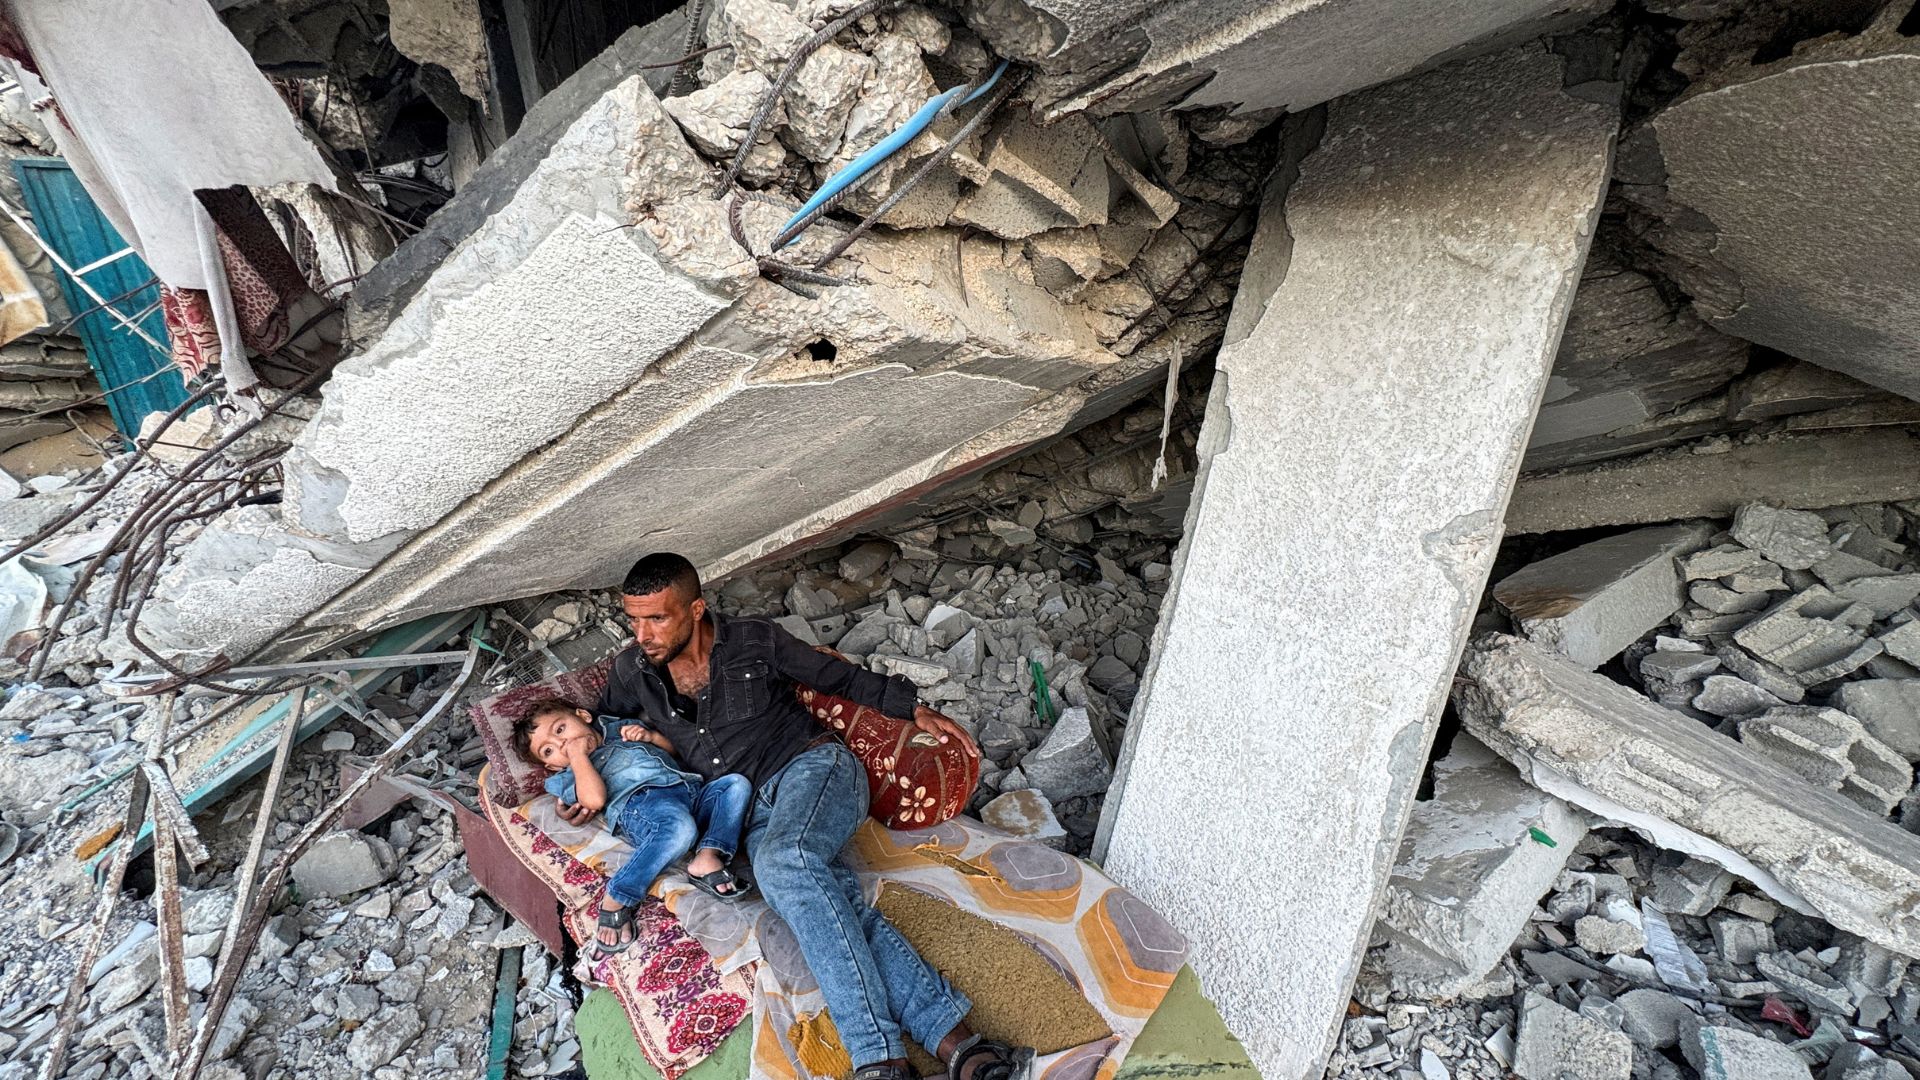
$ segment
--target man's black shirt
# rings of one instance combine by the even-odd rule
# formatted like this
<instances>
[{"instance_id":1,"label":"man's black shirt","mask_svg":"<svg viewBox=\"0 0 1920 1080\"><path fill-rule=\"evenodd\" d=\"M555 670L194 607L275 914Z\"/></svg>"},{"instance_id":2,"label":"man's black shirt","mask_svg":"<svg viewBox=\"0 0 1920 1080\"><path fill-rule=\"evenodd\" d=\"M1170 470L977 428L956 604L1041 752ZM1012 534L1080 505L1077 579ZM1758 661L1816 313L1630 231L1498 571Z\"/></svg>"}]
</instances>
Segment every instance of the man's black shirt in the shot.
<instances>
[{"instance_id":1,"label":"man's black shirt","mask_svg":"<svg viewBox=\"0 0 1920 1080\"><path fill-rule=\"evenodd\" d=\"M731 619L709 612L714 632L708 686L692 699L693 709L674 708L673 698L688 699L672 689L664 671L649 663L636 645L617 657L596 712L644 720L673 742L683 766L709 780L732 773L744 774L757 788L826 733L797 699L794 684L802 683L822 693L843 697L892 717L910 718L918 698L913 683L901 677L878 675L817 651L768 620L745 618Z\"/></svg>"}]
</instances>

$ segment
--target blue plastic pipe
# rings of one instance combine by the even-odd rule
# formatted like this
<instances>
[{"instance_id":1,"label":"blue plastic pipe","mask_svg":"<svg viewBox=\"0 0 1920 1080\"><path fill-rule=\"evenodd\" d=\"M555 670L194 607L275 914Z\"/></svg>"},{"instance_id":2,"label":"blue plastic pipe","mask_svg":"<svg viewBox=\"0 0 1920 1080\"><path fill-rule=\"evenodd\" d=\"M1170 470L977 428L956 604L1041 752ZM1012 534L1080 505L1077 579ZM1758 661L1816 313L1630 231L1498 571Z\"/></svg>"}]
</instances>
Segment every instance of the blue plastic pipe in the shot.
<instances>
[{"instance_id":1,"label":"blue plastic pipe","mask_svg":"<svg viewBox=\"0 0 1920 1080\"><path fill-rule=\"evenodd\" d=\"M981 85L969 92L965 86L955 87L931 99L900 127L828 179L816 193L785 222L779 232L784 232L823 204L851 186L925 130L936 116L948 108L970 103L992 88L1009 66L1004 59ZM788 243L798 239L797 233Z\"/></svg>"}]
</instances>

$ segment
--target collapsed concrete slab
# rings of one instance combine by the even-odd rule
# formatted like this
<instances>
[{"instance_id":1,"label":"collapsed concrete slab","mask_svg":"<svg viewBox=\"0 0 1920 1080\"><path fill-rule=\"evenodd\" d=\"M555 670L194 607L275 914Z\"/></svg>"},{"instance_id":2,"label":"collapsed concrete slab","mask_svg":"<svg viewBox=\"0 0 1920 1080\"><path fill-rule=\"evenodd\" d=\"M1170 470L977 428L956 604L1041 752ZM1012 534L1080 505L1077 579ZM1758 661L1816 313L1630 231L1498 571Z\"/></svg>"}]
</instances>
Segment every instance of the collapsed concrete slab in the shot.
<instances>
[{"instance_id":1,"label":"collapsed concrete slab","mask_svg":"<svg viewBox=\"0 0 1920 1080\"><path fill-rule=\"evenodd\" d=\"M1501 0L1491 3L1454 0L1426 5L1416 20L1388 0L1323 0L1313 3L1274 4L1257 1L1151 3L1140 0L1097 6L1066 0L977 0L969 5L970 23L999 53L1036 63L1051 76L1041 82L1041 102L1056 116L1088 107L1108 113L1172 106L1187 109L1233 105L1240 114L1302 109L1419 71L1433 63L1496 51L1543 34L1573 28L1606 9L1594 0Z\"/></svg>"},{"instance_id":2,"label":"collapsed concrete slab","mask_svg":"<svg viewBox=\"0 0 1920 1080\"><path fill-rule=\"evenodd\" d=\"M1526 783L1509 764L1469 735L1457 735L1448 755L1434 765L1434 797L1415 805L1390 879L1380 919L1391 940L1385 966L1394 987L1421 996L1450 997L1487 975L1508 950L1542 897L1551 889L1587 829L1582 812Z\"/></svg>"},{"instance_id":3,"label":"collapsed concrete slab","mask_svg":"<svg viewBox=\"0 0 1920 1080\"><path fill-rule=\"evenodd\" d=\"M1920 839L1831 790L1816 786L1757 751L1519 638L1489 634L1468 649L1456 701L1465 728L1514 764L1530 782L1599 816L1650 833L1662 845L1719 863L1749 879L1772 896L1905 956L1920 956Z\"/></svg>"},{"instance_id":4,"label":"collapsed concrete slab","mask_svg":"<svg viewBox=\"0 0 1920 1080\"><path fill-rule=\"evenodd\" d=\"M1709 322L1732 334L1834 369L1913 399L1920 396L1920 207L1911 198L1911 178L1920 172L1920 117L1909 105L1920 93L1920 43L1897 28L1903 4L1885 7L1878 25L1853 38L1814 45L1771 65L1738 64L1700 80L1708 88L1677 101L1652 121L1667 173L1669 245L1694 252L1681 282Z\"/></svg>"},{"instance_id":5,"label":"collapsed concrete slab","mask_svg":"<svg viewBox=\"0 0 1920 1080\"><path fill-rule=\"evenodd\" d=\"M1595 669L1674 614L1686 598L1677 560L1704 548L1715 530L1706 525L1672 525L1642 529L1593 542L1526 566L1501 580L1493 588L1494 599L1508 611L1523 636L1563 653L1583 668Z\"/></svg>"},{"instance_id":6,"label":"collapsed concrete slab","mask_svg":"<svg viewBox=\"0 0 1920 1080\"><path fill-rule=\"evenodd\" d=\"M853 283L804 298L759 277L753 258L730 237L727 204L710 196L711 168L696 156L639 74L593 97L505 198L490 184L474 192L486 215L463 235L449 225L452 250L422 275L394 271L388 308L369 307L365 326L392 312L379 336L334 371L322 408L288 453L285 505L215 523L190 546L148 610L147 631L162 647L190 656L243 655L272 640L281 651L418 616L564 588L611 586L645 550L680 550L714 575L824 533L906 492L983 467L1011 451L1108 413L1157 378L1199 324L1186 325L1125 357L1106 348L1112 314L1063 302L1035 284L1016 244L955 229L876 232L851 252ZM739 206L744 231L763 245L790 211L754 200ZM810 235L797 246L803 259L832 241ZM430 420L430 448L410 435Z\"/></svg>"},{"instance_id":7,"label":"collapsed concrete slab","mask_svg":"<svg viewBox=\"0 0 1920 1080\"><path fill-rule=\"evenodd\" d=\"M1589 467L1529 475L1520 481L1507 512L1506 531L1517 534L1666 521L1695 517L1728 518L1741 506L1760 500L1801 509L1920 498L1920 439L1905 429L1888 428L1770 436L1731 446L1687 447Z\"/></svg>"},{"instance_id":8,"label":"collapsed concrete slab","mask_svg":"<svg viewBox=\"0 0 1920 1080\"><path fill-rule=\"evenodd\" d=\"M1222 349L1201 439L1201 467L1170 591L1095 849L1111 873L1182 926L1194 943L1193 968L1267 1078L1304 1077L1321 1072L1388 877L1450 676L1500 536L1499 522L1578 276L1608 170L1616 110L1566 95L1558 59L1533 46L1469 61L1332 104L1322 144L1301 162L1297 184L1270 190L1265 238L1291 242L1290 262L1268 295L1243 290L1234 303L1259 312L1244 337ZM1233 791L1240 827L1223 829L1192 810L1202 791Z\"/></svg>"}]
</instances>

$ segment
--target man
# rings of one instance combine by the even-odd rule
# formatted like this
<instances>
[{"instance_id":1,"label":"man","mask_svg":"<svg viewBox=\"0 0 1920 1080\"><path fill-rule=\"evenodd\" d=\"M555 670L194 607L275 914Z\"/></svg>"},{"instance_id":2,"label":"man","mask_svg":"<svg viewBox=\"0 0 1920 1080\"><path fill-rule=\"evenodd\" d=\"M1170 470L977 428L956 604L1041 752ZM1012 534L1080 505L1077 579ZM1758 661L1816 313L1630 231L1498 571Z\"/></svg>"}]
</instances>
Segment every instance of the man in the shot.
<instances>
[{"instance_id":1,"label":"man","mask_svg":"<svg viewBox=\"0 0 1920 1080\"><path fill-rule=\"evenodd\" d=\"M707 610L695 566L678 554L656 553L637 561L622 584L622 605L638 644L618 655L597 712L644 720L674 743L686 767L708 779L743 773L755 787L744 843L759 888L770 906L788 923L820 988L858 1080L915 1080L904 1051L903 1032L944 1060L953 1080L1014 1080L1027 1074L1033 1053L978 1038L964 1022L971 1003L918 955L890 923L865 902L853 872L837 858L870 806L867 776L852 752L820 727L795 697L795 682L911 721L943 742L957 741L975 757L979 749L953 721L919 704L911 681L878 675L816 651L765 619L727 619Z\"/></svg>"}]
</instances>

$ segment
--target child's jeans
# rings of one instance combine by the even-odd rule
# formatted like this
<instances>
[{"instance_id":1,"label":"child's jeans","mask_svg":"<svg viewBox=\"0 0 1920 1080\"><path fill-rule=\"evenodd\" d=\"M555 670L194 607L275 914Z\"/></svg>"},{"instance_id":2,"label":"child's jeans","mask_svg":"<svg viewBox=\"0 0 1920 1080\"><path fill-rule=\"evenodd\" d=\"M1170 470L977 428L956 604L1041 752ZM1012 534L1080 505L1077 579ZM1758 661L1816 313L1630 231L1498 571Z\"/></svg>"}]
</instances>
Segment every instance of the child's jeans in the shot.
<instances>
[{"instance_id":1,"label":"child's jeans","mask_svg":"<svg viewBox=\"0 0 1920 1080\"><path fill-rule=\"evenodd\" d=\"M723 860L731 860L737 848L752 792L750 783L743 775L729 774L695 787L685 783L641 789L629 795L612 829L634 849L632 858L612 876L607 889L614 900L627 907L639 903L668 864L695 848L715 848Z\"/></svg>"}]
</instances>

